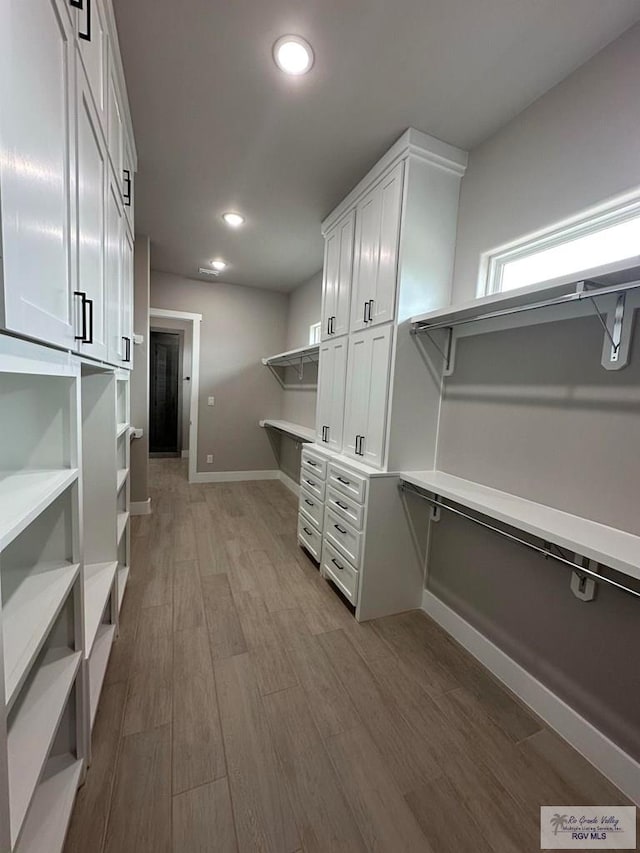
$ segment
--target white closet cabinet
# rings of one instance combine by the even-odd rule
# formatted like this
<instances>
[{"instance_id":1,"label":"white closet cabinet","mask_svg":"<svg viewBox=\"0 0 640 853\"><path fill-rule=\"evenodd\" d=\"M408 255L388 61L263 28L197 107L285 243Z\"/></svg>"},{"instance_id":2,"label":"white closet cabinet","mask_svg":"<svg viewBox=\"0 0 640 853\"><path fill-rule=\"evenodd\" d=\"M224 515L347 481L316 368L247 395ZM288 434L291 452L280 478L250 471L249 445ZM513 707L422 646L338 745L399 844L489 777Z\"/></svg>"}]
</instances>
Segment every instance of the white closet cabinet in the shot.
<instances>
[{"instance_id":1,"label":"white closet cabinet","mask_svg":"<svg viewBox=\"0 0 640 853\"><path fill-rule=\"evenodd\" d=\"M335 341L330 341L322 344L320 348L320 356L317 403L316 408L316 425L317 442L337 452L341 451L343 440L343 425L348 339L344 337Z\"/></svg>"},{"instance_id":2,"label":"white closet cabinet","mask_svg":"<svg viewBox=\"0 0 640 853\"><path fill-rule=\"evenodd\" d=\"M395 312L397 265L401 217L404 163L400 162L371 189L358 204L356 211L356 224L351 322L351 330L356 331L392 320Z\"/></svg>"},{"instance_id":3,"label":"white closet cabinet","mask_svg":"<svg viewBox=\"0 0 640 853\"><path fill-rule=\"evenodd\" d=\"M76 157L77 173L76 181L77 191L77 281L75 294L78 301L79 323L76 335L79 352L103 360L108 359L108 347L106 305L106 255L105 198L108 164L106 147L88 83L83 69L79 66L77 78L77 153Z\"/></svg>"},{"instance_id":4,"label":"white closet cabinet","mask_svg":"<svg viewBox=\"0 0 640 853\"><path fill-rule=\"evenodd\" d=\"M394 327L387 325L352 335L349 346L344 425L344 452L348 455L361 460L379 469L384 465L390 361Z\"/></svg>"},{"instance_id":5,"label":"white closet cabinet","mask_svg":"<svg viewBox=\"0 0 640 853\"><path fill-rule=\"evenodd\" d=\"M109 39L105 11L102 0L83 0L81 8L74 8L76 32L78 40L78 52L87 78L101 128L107 128L108 121L107 98L107 89L109 54Z\"/></svg>"},{"instance_id":6,"label":"white closet cabinet","mask_svg":"<svg viewBox=\"0 0 640 853\"><path fill-rule=\"evenodd\" d=\"M351 211L345 218L332 228L326 236L323 276L322 323L322 341L347 334L349 330L349 322L353 260L353 251L355 211Z\"/></svg>"},{"instance_id":7,"label":"white closet cabinet","mask_svg":"<svg viewBox=\"0 0 640 853\"><path fill-rule=\"evenodd\" d=\"M0 159L0 204L2 231L3 297L0 301L3 328L66 348L74 348L74 307L71 258L71 223L73 188L74 129L73 122L75 50L72 23L66 0L13 0L4 3L0 33L0 127L2 155Z\"/></svg>"}]
</instances>

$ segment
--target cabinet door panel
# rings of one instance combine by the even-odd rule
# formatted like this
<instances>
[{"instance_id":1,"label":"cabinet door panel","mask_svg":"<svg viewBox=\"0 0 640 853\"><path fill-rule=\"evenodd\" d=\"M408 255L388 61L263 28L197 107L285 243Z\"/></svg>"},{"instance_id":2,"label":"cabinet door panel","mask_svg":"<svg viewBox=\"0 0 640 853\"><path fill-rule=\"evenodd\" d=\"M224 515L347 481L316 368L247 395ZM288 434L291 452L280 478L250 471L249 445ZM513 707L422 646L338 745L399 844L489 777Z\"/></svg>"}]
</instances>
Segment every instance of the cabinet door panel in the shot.
<instances>
[{"instance_id":1,"label":"cabinet door panel","mask_svg":"<svg viewBox=\"0 0 640 853\"><path fill-rule=\"evenodd\" d=\"M351 336L348 357L344 423L343 446L344 452L355 458L361 458L357 452L356 436L365 435L367 425L369 390L371 379L371 356L370 336L364 333Z\"/></svg>"},{"instance_id":2,"label":"cabinet door panel","mask_svg":"<svg viewBox=\"0 0 640 853\"><path fill-rule=\"evenodd\" d=\"M122 262L123 267L121 312L122 320L122 335L124 348L123 359L123 365L130 370L133 366L133 298L134 242L128 228L124 228L123 237Z\"/></svg>"},{"instance_id":3,"label":"cabinet door panel","mask_svg":"<svg viewBox=\"0 0 640 853\"><path fill-rule=\"evenodd\" d=\"M381 193L378 187L374 187L360 203L357 208L354 259L353 293L351 303L351 330L356 331L366 328L365 315L365 306L375 295L381 216Z\"/></svg>"},{"instance_id":4,"label":"cabinet door panel","mask_svg":"<svg viewBox=\"0 0 640 853\"><path fill-rule=\"evenodd\" d=\"M122 314L121 307L123 296L123 264L122 260L124 232L123 212L121 203L119 186L110 179L107 196L106 232L107 310L108 338L108 361L117 365L121 365L124 354L123 336L127 333L122 329Z\"/></svg>"},{"instance_id":5,"label":"cabinet door panel","mask_svg":"<svg viewBox=\"0 0 640 853\"><path fill-rule=\"evenodd\" d=\"M322 345L320 349L320 363L318 383L317 412L317 441L321 443L335 451L340 451L342 447L347 355L347 339L343 338Z\"/></svg>"},{"instance_id":6,"label":"cabinet door panel","mask_svg":"<svg viewBox=\"0 0 640 853\"><path fill-rule=\"evenodd\" d=\"M340 238L339 263L337 286L335 291L334 312L334 321L332 327L332 337L348 334L349 328L349 320L352 284L355 211L353 211L338 226Z\"/></svg>"},{"instance_id":7,"label":"cabinet door panel","mask_svg":"<svg viewBox=\"0 0 640 853\"><path fill-rule=\"evenodd\" d=\"M110 157L114 173L122 194L122 185L124 162L124 127L117 83L114 73L114 69L110 67L107 92L108 96L108 132L107 136L109 157Z\"/></svg>"},{"instance_id":8,"label":"cabinet door panel","mask_svg":"<svg viewBox=\"0 0 640 853\"><path fill-rule=\"evenodd\" d=\"M105 194L107 183L107 155L91 94L83 70L79 68L77 83L77 231L77 290L86 294L91 303L91 317L88 323L90 342L79 342L78 351L98 358L106 359L108 346L106 323L106 294L105 245L106 239L105 216Z\"/></svg>"},{"instance_id":9,"label":"cabinet door panel","mask_svg":"<svg viewBox=\"0 0 640 853\"><path fill-rule=\"evenodd\" d=\"M337 227L326 235L324 256L321 324L322 341L331 339L330 318L336 314L336 294L338 282L340 253L340 237Z\"/></svg>"},{"instance_id":10,"label":"cabinet door panel","mask_svg":"<svg viewBox=\"0 0 640 853\"><path fill-rule=\"evenodd\" d=\"M129 141L125 133L124 139L123 156L123 201L125 216L131 234L135 235L135 224L134 205L135 201L134 188L135 181L133 156Z\"/></svg>"},{"instance_id":11,"label":"cabinet door panel","mask_svg":"<svg viewBox=\"0 0 640 853\"><path fill-rule=\"evenodd\" d=\"M4 304L4 328L71 349L74 345L71 220L73 212L73 105L75 49L70 16L64 3L57 0L16 0L2 6L6 10L0 28L0 113L2 117L0 166Z\"/></svg>"},{"instance_id":12,"label":"cabinet door panel","mask_svg":"<svg viewBox=\"0 0 640 853\"><path fill-rule=\"evenodd\" d=\"M399 163L382 182L379 189L381 201L381 207L377 273L369 326L393 320L395 312L395 302L402 199L403 177L403 163Z\"/></svg>"},{"instance_id":13,"label":"cabinet door panel","mask_svg":"<svg viewBox=\"0 0 640 853\"><path fill-rule=\"evenodd\" d=\"M105 15L102 0L87 0L83 4L83 8L76 10L77 32L90 36L86 38L78 38L78 44L81 60L85 71L100 123L105 135L108 133L107 84L109 43Z\"/></svg>"},{"instance_id":14,"label":"cabinet door panel","mask_svg":"<svg viewBox=\"0 0 640 853\"><path fill-rule=\"evenodd\" d=\"M373 329L368 332L369 342L369 359L370 379L368 401L366 417L366 425L363 431L364 438L362 442L361 451L363 451L362 460L373 466L382 467L384 461L385 449L390 360L393 329L391 324L381 328Z\"/></svg>"}]
</instances>

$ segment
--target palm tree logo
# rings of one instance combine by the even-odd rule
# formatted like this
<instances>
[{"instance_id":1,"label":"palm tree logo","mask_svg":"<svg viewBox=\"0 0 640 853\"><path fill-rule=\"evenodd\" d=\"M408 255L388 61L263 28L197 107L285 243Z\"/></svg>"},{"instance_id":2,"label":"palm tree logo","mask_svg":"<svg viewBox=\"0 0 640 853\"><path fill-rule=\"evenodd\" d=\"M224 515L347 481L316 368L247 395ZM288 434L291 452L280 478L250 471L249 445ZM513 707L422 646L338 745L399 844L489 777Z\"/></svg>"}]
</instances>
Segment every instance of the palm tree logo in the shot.
<instances>
[{"instance_id":1,"label":"palm tree logo","mask_svg":"<svg viewBox=\"0 0 640 853\"><path fill-rule=\"evenodd\" d=\"M563 815L559 815L557 812L550 820L551 825L554 827L554 835L557 835L559 830L560 829L565 830L565 822L568 818L567 814Z\"/></svg>"}]
</instances>

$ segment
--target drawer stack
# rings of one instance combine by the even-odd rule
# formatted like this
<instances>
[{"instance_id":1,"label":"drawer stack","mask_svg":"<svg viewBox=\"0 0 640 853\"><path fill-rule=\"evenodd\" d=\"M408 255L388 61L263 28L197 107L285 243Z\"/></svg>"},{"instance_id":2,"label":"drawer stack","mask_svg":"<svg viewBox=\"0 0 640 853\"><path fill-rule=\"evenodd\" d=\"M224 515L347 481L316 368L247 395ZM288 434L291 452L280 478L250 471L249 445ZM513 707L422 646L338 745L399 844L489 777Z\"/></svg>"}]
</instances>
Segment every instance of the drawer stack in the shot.
<instances>
[{"instance_id":1,"label":"drawer stack","mask_svg":"<svg viewBox=\"0 0 640 853\"><path fill-rule=\"evenodd\" d=\"M301 466L298 526L298 540L309 552L317 562L321 562L322 537L324 522L324 508L327 472L327 460L305 448L302 452Z\"/></svg>"}]
</instances>

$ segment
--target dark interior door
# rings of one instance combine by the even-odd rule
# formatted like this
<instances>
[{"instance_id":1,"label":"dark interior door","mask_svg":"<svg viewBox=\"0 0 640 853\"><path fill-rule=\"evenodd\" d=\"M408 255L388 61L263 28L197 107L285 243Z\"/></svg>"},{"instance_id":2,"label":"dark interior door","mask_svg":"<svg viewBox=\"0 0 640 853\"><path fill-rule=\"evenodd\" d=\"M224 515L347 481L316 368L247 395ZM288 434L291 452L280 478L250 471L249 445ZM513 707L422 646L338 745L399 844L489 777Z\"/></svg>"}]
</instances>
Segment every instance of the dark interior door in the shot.
<instances>
[{"instance_id":1,"label":"dark interior door","mask_svg":"<svg viewBox=\"0 0 640 853\"><path fill-rule=\"evenodd\" d=\"M150 389L149 448L151 453L178 454L179 383L180 335L172 333L151 331L150 336Z\"/></svg>"}]
</instances>

